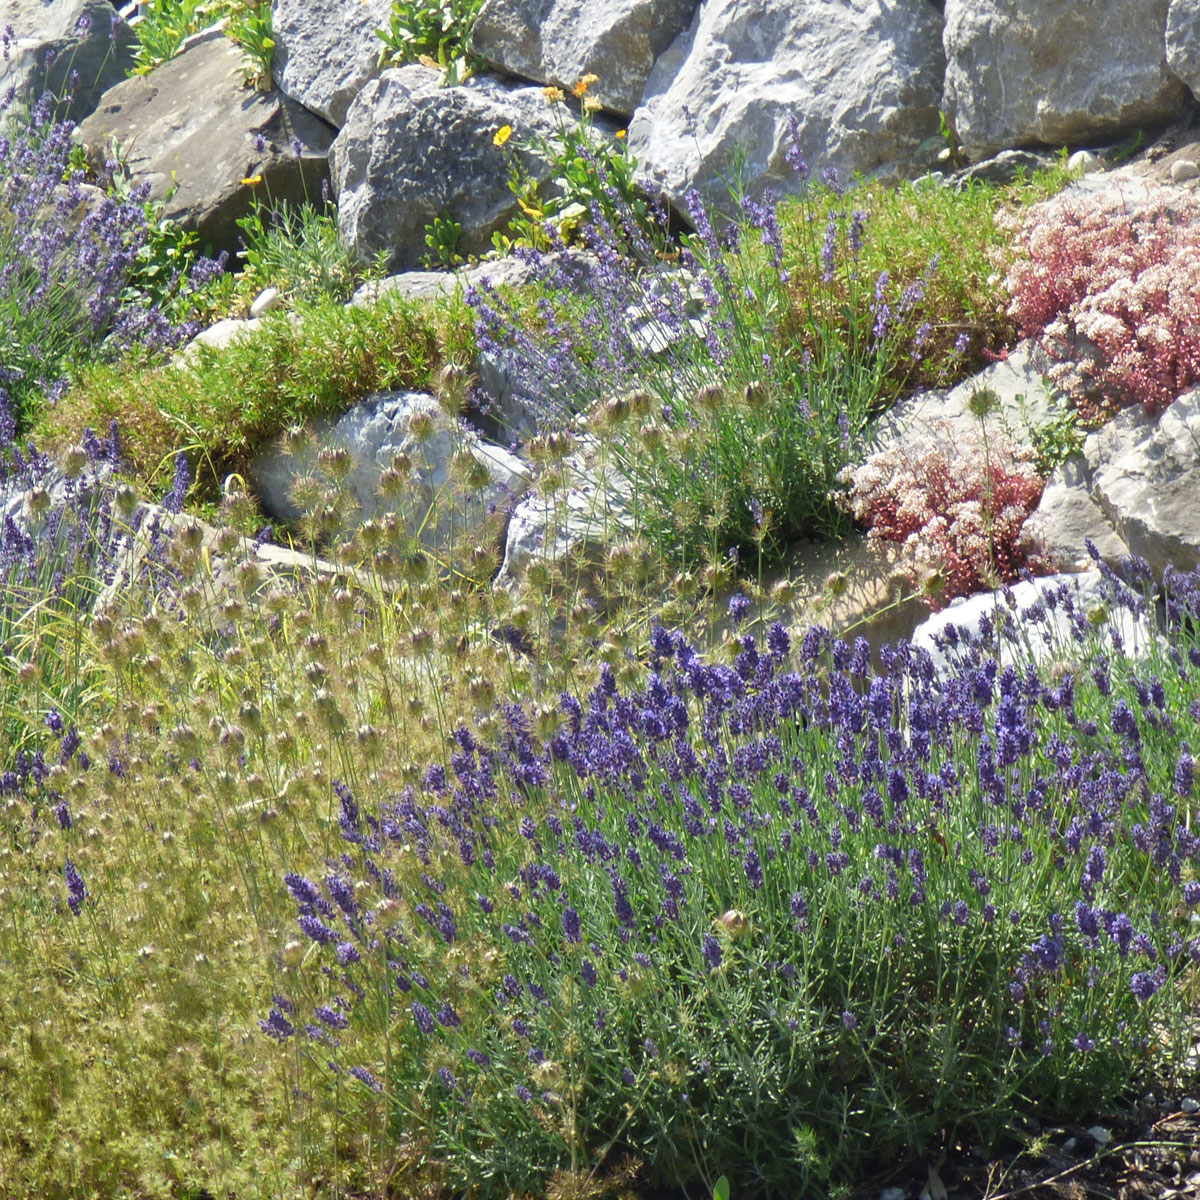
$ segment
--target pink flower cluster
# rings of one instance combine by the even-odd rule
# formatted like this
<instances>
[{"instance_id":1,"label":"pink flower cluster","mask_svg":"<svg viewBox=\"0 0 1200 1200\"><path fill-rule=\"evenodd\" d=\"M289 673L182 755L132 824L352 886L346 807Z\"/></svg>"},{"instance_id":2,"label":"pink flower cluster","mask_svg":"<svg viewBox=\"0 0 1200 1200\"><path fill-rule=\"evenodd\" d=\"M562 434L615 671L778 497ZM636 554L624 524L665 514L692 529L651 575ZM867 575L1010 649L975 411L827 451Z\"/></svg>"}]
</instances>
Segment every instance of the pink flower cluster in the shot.
<instances>
[{"instance_id":1,"label":"pink flower cluster","mask_svg":"<svg viewBox=\"0 0 1200 1200\"><path fill-rule=\"evenodd\" d=\"M1074 199L1052 198L1007 219L1020 255L1008 268L1005 284L1011 299L1008 310L1025 336L1037 336L1056 363L1050 377L1087 418L1098 418L1111 409L1141 403L1149 414L1158 414L1200 378L1200 199L1192 193L1151 185L1127 193Z\"/></svg>"},{"instance_id":2,"label":"pink flower cluster","mask_svg":"<svg viewBox=\"0 0 1200 1200\"><path fill-rule=\"evenodd\" d=\"M850 474L849 509L873 539L901 545L901 568L920 586L932 608L938 609L955 597L973 594L997 582L1012 582L1028 562L1021 544L1021 526L1040 500L1043 484L1030 464L1014 453L1004 436L990 431L986 446L981 436L958 435L944 422L919 441L908 438L872 456Z\"/></svg>"}]
</instances>

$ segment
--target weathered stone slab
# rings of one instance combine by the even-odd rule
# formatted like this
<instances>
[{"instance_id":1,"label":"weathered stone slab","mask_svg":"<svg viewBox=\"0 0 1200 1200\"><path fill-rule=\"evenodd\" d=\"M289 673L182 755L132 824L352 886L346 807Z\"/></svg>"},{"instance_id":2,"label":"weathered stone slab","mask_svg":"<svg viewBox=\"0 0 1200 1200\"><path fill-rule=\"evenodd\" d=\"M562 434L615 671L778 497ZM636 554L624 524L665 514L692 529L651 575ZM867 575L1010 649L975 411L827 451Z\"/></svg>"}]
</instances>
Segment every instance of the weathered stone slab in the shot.
<instances>
[{"instance_id":1,"label":"weathered stone slab","mask_svg":"<svg viewBox=\"0 0 1200 1200\"><path fill-rule=\"evenodd\" d=\"M947 60L944 107L964 150L972 159L981 159L1009 147L1042 144L1053 146L1089 144L1144 126L1169 121L1182 112L1188 93L1168 67L1165 51L1168 0L1096 0L1086 5L1059 0L946 0L944 42Z\"/></svg>"},{"instance_id":2,"label":"weathered stone slab","mask_svg":"<svg viewBox=\"0 0 1200 1200\"><path fill-rule=\"evenodd\" d=\"M146 75L129 78L107 91L99 108L75 132L94 162L103 164L114 140L122 146L130 176L151 183L151 197L166 201L163 215L197 231L201 242L216 251L237 249L241 232L236 221L250 212L256 196L265 200L316 201L328 176L327 154L335 131L277 90L266 94L247 88L243 82L242 49L216 30L194 40L183 52Z\"/></svg>"},{"instance_id":3,"label":"weathered stone slab","mask_svg":"<svg viewBox=\"0 0 1200 1200\"><path fill-rule=\"evenodd\" d=\"M613 113L629 117L640 100L657 57L687 28L696 7L696 0L606 0L602 5L590 0L486 0L473 28L472 49L498 70L569 90L588 73L598 77L587 92Z\"/></svg>"},{"instance_id":4,"label":"weathered stone slab","mask_svg":"<svg viewBox=\"0 0 1200 1200\"><path fill-rule=\"evenodd\" d=\"M366 85L347 113L346 121L332 148L330 159L343 239L366 262L383 252L394 270L418 266L428 252L424 231L435 219L450 216L463 227L456 250L464 256L489 250L492 235L519 212L518 202L507 184L514 155L531 178L544 182L551 173L545 160L519 144L534 133L551 138L560 128L539 87L513 87L488 77L473 77L464 86L444 88L440 71L415 64L385 71ZM494 136L506 125L516 132L506 144L497 147Z\"/></svg>"},{"instance_id":5,"label":"weathered stone slab","mask_svg":"<svg viewBox=\"0 0 1200 1200\"><path fill-rule=\"evenodd\" d=\"M403 516L408 534L431 546L444 546L452 534L461 541L500 534L509 510L529 486L530 470L510 452L487 442L447 416L435 398L417 392L382 393L355 406L337 420L316 423L313 441L322 447L341 447L349 451L352 460L342 485L359 507L349 518L353 523L393 511ZM292 484L316 466L315 448L289 454L279 443L263 448L252 465L251 478L266 511L272 518L293 521L302 516L290 493ZM408 473L388 497L380 494L381 477L399 455L408 457ZM473 483L462 478L463 468L472 461L483 469L480 479Z\"/></svg>"},{"instance_id":6,"label":"weathered stone slab","mask_svg":"<svg viewBox=\"0 0 1200 1200\"><path fill-rule=\"evenodd\" d=\"M924 141L938 133L944 62L940 15L927 0L851 0L833 5L822 0L704 0L690 27L659 57L629 128L630 150L640 162L640 181L660 188L681 211L687 191L694 186L719 204L727 200L726 178L739 167L752 195L766 188L793 192L801 183L787 156L793 145L793 121L803 155L814 172L834 166L847 182L853 173L889 176L915 174L913 156Z\"/></svg>"},{"instance_id":7,"label":"weathered stone slab","mask_svg":"<svg viewBox=\"0 0 1200 1200\"><path fill-rule=\"evenodd\" d=\"M272 67L273 77L281 92L340 129L351 103L368 80L377 74L383 44L375 31L389 26L392 0L273 0L272 25L275 48Z\"/></svg>"},{"instance_id":8,"label":"weathered stone slab","mask_svg":"<svg viewBox=\"0 0 1200 1200\"><path fill-rule=\"evenodd\" d=\"M0 28L10 27L13 35L0 62L0 96L11 86L15 88L20 102L34 102L48 90L55 99L55 117L79 122L96 108L103 93L123 79L134 62L137 38L130 26L121 20L113 6L105 0L0 0Z\"/></svg>"}]
</instances>

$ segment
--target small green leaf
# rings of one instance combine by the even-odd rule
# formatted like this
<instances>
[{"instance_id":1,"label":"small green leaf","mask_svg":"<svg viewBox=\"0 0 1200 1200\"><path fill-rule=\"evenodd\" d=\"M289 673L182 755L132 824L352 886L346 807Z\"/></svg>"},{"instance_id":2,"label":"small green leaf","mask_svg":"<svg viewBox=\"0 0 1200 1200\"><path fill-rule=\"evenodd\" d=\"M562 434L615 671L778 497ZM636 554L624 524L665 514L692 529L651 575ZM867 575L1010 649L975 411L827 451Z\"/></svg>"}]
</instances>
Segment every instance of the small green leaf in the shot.
<instances>
[{"instance_id":1,"label":"small green leaf","mask_svg":"<svg viewBox=\"0 0 1200 1200\"><path fill-rule=\"evenodd\" d=\"M730 1190L730 1185L727 1176L723 1175L716 1182L713 1189L713 1200L729 1200Z\"/></svg>"}]
</instances>

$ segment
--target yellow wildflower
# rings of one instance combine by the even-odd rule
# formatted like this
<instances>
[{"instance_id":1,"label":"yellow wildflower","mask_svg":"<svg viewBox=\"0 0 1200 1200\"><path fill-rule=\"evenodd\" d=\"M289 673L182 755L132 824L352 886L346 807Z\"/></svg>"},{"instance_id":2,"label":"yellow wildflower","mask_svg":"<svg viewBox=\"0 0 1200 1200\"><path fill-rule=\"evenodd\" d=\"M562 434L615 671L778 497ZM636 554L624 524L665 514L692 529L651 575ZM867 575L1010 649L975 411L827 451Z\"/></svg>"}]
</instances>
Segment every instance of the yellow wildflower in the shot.
<instances>
[{"instance_id":1,"label":"yellow wildflower","mask_svg":"<svg viewBox=\"0 0 1200 1200\"><path fill-rule=\"evenodd\" d=\"M617 140L624 139L627 135L627 130L623 129L616 131L615 136Z\"/></svg>"},{"instance_id":2,"label":"yellow wildflower","mask_svg":"<svg viewBox=\"0 0 1200 1200\"><path fill-rule=\"evenodd\" d=\"M572 90L575 97L582 97L587 91L591 84L598 82L598 76L590 73L581 77Z\"/></svg>"},{"instance_id":3,"label":"yellow wildflower","mask_svg":"<svg viewBox=\"0 0 1200 1200\"><path fill-rule=\"evenodd\" d=\"M565 100L565 95L561 89L555 86L551 86L543 89L543 95L547 103L551 104Z\"/></svg>"},{"instance_id":4,"label":"yellow wildflower","mask_svg":"<svg viewBox=\"0 0 1200 1200\"><path fill-rule=\"evenodd\" d=\"M493 138L493 145L497 147L501 147L508 141L512 134L513 130L511 124L505 124L496 132Z\"/></svg>"},{"instance_id":5,"label":"yellow wildflower","mask_svg":"<svg viewBox=\"0 0 1200 1200\"><path fill-rule=\"evenodd\" d=\"M241 179L241 184L248 186L253 186L262 182L263 178L262 173Z\"/></svg>"},{"instance_id":6,"label":"yellow wildflower","mask_svg":"<svg viewBox=\"0 0 1200 1200\"><path fill-rule=\"evenodd\" d=\"M602 106L601 102L594 97L589 96L583 99L583 107L585 111L590 112L599 111Z\"/></svg>"}]
</instances>

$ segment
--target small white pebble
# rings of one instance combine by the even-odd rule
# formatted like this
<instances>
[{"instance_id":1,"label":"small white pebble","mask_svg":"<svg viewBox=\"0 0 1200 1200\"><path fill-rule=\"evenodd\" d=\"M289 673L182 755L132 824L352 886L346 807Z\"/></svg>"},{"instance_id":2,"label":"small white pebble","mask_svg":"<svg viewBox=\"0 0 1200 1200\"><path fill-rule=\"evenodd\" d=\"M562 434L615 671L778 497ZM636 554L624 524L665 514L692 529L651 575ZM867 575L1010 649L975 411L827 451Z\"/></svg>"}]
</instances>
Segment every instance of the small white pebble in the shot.
<instances>
[{"instance_id":1,"label":"small white pebble","mask_svg":"<svg viewBox=\"0 0 1200 1200\"><path fill-rule=\"evenodd\" d=\"M905 1188L894 1186L883 1190L880 1195L879 1200L906 1200L907 1194Z\"/></svg>"},{"instance_id":2,"label":"small white pebble","mask_svg":"<svg viewBox=\"0 0 1200 1200\"><path fill-rule=\"evenodd\" d=\"M1078 150L1069 157L1067 164L1069 170L1090 173L1096 170L1099 165L1099 160L1095 154L1087 150Z\"/></svg>"},{"instance_id":3,"label":"small white pebble","mask_svg":"<svg viewBox=\"0 0 1200 1200\"><path fill-rule=\"evenodd\" d=\"M1192 1097L1186 1097L1182 1099L1180 1106L1181 1110L1186 1113L1193 1113L1200 1110L1200 1102Z\"/></svg>"},{"instance_id":4,"label":"small white pebble","mask_svg":"<svg viewBox=\"0 0 1200 1200\"><path fill-rule=\"evenodd\" d=\"M269 287L260 292L250 307L249 316L253 319L258 318L277 307L281 299L279 290L274 287Z\"/></svg>"},{"instance_id":5,"label":"small white pebble","mask_svg":"<svg viewBox=\"0 0 1200 1200\"><path fill-rule=\"evenodd\" d=\"M1191 160L1181 159L1172 164L1171 171L1172 182L1181 183L1200 177L1200 165Z\"/></svg>"},{"instance_id":6,"label":"small white pebble","mask_svg":"<svg viewBox=\"0 0 1200 1200\"><path fill-rule=\"evenodd\" d=\"M1072 1153L1076 1149L1077 1143L1077 1139L1073 1137L1068 1139L1062 1144L1061 1149L1064 1153Z\"/></svg>"},{"instance_id":7,"label":"small white pebble","mask_svg":"<svg viewBox=\"0 0 1200 1200\"><path fill-rule=\"evenodd\" d=\"M1091 1137L1098 1147L1102 1147L1108 1144L1112 1140L1112 1136L1111 1132L1104 1128L1097 1125L1089 1128L1086 1133Z\"/></svg>"}]
</instances>

